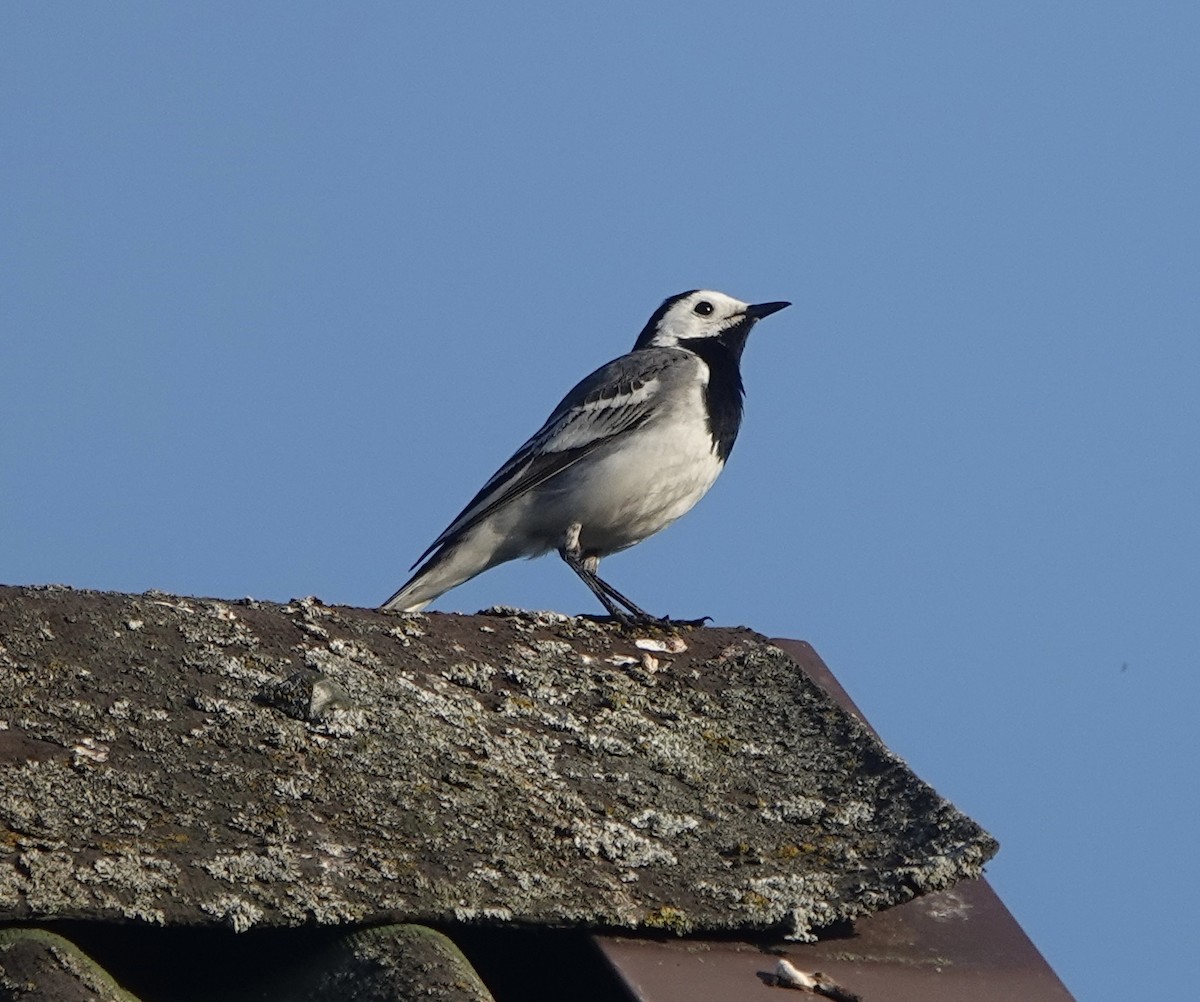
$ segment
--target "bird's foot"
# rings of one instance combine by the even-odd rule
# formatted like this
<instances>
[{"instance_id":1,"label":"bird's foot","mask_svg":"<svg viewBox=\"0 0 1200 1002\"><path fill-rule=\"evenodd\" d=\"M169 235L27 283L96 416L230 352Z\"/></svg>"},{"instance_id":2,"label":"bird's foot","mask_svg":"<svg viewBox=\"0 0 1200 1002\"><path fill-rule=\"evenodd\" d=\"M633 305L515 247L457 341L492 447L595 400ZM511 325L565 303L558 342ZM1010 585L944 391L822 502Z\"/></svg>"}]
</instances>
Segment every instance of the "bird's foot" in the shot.
<instances>
[{"instance_id":1,"label":"bird's foot","mask_svg":"<svg viewBox=\"0 0 1200 1002\"><path fill-rule=\"evenodd\" d=\"M676 619L666 616L658 621L663 625L680 626L692 628L703 627L714 620L712 616L704 616L693 619Z\"/></svg>"},{"instance_id":2,"label":"bird's foot","mask_svg":"<svg viewBox=\"0 0 1200 1002\"><path fill-rule=\"evenodd\" d=\"M658 617L645 613L641 615L628 615L622 612L620 615L611 617L627 629L640 629L655 628L663 630L670 630L676 627L695 628L704 626L713 619L709 615L695 619L676 619L669 616Z\"/></svg>"}]
</instances>

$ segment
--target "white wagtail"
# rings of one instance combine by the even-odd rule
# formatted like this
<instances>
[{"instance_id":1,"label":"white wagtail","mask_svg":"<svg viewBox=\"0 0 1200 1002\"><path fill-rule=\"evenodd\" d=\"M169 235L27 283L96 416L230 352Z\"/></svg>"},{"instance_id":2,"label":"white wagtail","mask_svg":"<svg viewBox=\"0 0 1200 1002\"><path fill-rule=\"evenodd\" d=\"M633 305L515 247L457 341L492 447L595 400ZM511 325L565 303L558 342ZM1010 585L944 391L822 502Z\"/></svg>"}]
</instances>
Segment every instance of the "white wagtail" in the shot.
<instances>
[{"instance_id":1,"label":"white wagtail","mask_svg":"<svg viewBox=\"0 0 1200 1002\"><path fill-rule=\"evenodd\" d=\"M691 509L712 486L728 458L741 424L743 392L739 361L753 324L791 304L785 301L750 305L718 292L694 290L667 299L653 314L630 352L601 367L575 386L549 416L545 424L505 463L413 565L421 567L382 607L416 612L448 590L501 563L556 550L615 619L646 621L655 620L596 574L601 558L629 547L662 530Z\"/></svg>"}]
</instances>

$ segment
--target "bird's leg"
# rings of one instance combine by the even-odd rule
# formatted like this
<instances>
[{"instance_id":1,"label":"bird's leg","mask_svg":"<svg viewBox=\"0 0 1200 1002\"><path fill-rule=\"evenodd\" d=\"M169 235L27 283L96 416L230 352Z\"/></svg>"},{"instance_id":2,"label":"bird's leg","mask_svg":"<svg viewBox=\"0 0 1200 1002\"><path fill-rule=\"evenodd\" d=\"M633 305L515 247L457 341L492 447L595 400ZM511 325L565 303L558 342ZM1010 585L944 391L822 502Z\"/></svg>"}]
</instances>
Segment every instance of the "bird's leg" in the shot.
<instances>
[{"instance_id":1,"label":"bird's leg","mask_svg":"<svg viewBox=\"0 0 1200 1002\"><path fill-rule=\"evenodd\" d=\"M657 618L650 615L598 576L596 570L600 559L594 555L582 556L579 540L582 527L580 523L573 523L566 532L563 545L559 549L560 556L594 594L612 617L622 623L637 622L660 622ZM625 607L629 614L619 608L617 603Z\"/></svg>"},{"instance_id":2,"label":"bird's leg","mask_svg":"<svg viewBox=\"0 0 1200 1002\"><path fill-rule=\"evenodd\" d=\"M574 523L568 528L563 544L558 551L561 557L603 605L611 617L623 624L629 623L629 618L606 594L593 570L588 569L582 556L579 543L579 536L582 527L580 523Z\"/></svg>"},{"instance_id":3,"label":"bird's leg","mask_svg":"<svg viewBox=\"0 0 1200 1002\"><path fill-rule=\"evenodd\" d=\"M623 605L632 615L635 621L660 624L666 621L662 618L651 615L633 602L596 574L596 567L599 563L598 558L585 558L585 566L588 570L597 586L611 599ZM593 567L587 568L588 560L594 561Z\"/></svg>"}]
</instances>

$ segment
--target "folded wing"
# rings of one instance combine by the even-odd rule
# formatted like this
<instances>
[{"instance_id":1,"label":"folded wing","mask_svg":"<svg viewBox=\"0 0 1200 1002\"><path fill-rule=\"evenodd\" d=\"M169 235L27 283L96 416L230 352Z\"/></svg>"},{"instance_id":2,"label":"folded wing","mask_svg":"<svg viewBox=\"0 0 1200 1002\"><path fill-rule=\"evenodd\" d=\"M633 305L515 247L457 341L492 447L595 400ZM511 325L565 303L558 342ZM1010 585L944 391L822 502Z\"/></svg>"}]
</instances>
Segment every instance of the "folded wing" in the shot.
<instances>
[{"instance_id":1,"label":"folded wing","mask_svg":"<svg viewBox=\"0 0 1200 1002\"><path fill-rule=\"evenodd\" d=\"M413 564L415 568L437 549L455 540L499 509L558 476L605 443L644 424L654 412L665 372L685 354L675 349L650 349L616 359L585 378L560 403L543 426L496 472L456 518Z\"/></svg>"}]
</instances>

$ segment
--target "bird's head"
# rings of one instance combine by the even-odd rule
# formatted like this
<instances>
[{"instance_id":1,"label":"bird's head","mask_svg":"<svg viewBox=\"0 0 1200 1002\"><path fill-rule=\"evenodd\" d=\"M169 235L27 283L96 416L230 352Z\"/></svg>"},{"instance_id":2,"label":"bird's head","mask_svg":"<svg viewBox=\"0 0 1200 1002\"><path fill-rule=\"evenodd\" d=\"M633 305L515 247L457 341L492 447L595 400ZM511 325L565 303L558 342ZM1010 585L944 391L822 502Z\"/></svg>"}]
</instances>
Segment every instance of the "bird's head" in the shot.
<instances>
[{"instance_id":1,"label":"bird's head","mask_svg":"<svg viewBox=\"0 0 1200 1002\"><path fill-rule=\"evenodd\" d=\"M709 339L723 339L741 346L750 330L757 321L790 305L786 302L749 304L712 290L693 290L669 298L655 311L638 338L633 350L651 347L689 347L688 343Z\"/></svg>"}]
</instances>

